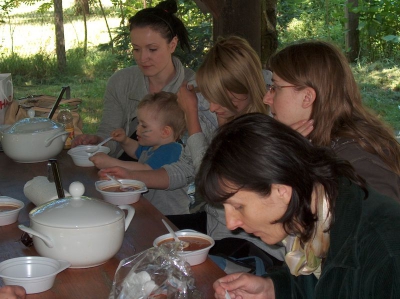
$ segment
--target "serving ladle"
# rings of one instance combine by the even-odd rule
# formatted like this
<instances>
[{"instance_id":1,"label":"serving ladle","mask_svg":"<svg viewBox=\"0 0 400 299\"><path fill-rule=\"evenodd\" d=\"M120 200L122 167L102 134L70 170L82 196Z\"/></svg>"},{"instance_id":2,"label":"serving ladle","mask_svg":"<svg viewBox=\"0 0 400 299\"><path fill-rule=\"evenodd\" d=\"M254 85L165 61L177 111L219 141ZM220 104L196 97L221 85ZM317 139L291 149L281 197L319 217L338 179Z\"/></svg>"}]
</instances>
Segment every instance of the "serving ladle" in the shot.
<instances>
[{"instance_id":1,"label":"serving ladle","mask_svg":"<svg viewBox=\"0 0 400 299\"><path fill-rule=\"evenodd\" d=\"M183 249L188 247L189 245L189 243L185 241L180 240L174 231L168 224L164 219L161 219L163 223L176 242L180 243L179 249Z\"/></svg>"},{"instance_id":2,"label":"serving ladle","mask_svg":"<svg viewBox=\"0 0 400 299\"><path fill-rule=\"evenodd\" d=\"M95 146L96 147L86 149L86 152L93 154L92 155L98 151L99 151L100 147L101 146L111 140L114 137L109 137L107 138Z\"/></svg>"},{"instance_id":3,"label":"serving ladle","mask_svg":"<svg viewBox=\"0 0 400 299\"><path fill-rule=\"evenodd\" d=\"M119 187L121 191L134 191L136 190L132 187L128 187L113 177L107 173L106 172L106 176L112 181L119 185L121 187Z\"/></svg>"}]
</instances>

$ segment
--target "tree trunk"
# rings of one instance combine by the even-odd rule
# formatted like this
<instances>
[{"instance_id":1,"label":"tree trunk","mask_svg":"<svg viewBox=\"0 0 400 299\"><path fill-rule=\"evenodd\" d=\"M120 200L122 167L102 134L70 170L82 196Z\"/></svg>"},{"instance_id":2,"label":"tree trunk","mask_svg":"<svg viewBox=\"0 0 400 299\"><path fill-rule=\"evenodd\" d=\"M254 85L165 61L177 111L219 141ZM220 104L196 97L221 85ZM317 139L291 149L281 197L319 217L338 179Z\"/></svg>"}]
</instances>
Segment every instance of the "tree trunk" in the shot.
<instances>
[{"instance_id":1,"label":"tree trunk","mask_svg":"<svg viewBox=\"0 0 400 299\"><path fill-rule=\"evenodd\" d=\"M65 43L64 32L63 15L62 0L54 0L54 13L55 23L56 45L56 52L57 58L58 68L61 72L65 71L67 62L66 61Z\"/></svg>"},{"instance_id":2,"label":"tree trunk","mask_svg":"<svg viewBox=\"0 0 400 299\"><path fill-rule=\"evenodd\" d=\"M247 39L251 45L259 55L263 65L276 50L278 46L276 28L276 6L277 0L252 0L248 1L240 0L194 0L203 13L211 12L213 19L213 36L214 42L220 36L238 35Z\"/></svg>"},{"instance_id":3,"label":"tree trunk","mask_svg":"<svg viewBox=\"0 0 400 299\"><path fill-rule=\"evenodd\" d=\"M355 62L357 58L359 58L360 47L358 26L359 22L359 18L358 14L353 13L349 10L349 6L355 8L353 7L358 7L358 0L347 0L347 4L345 6L345 16L347 20L345 27L345 45L349 62Z\"/></svg>"},{"instance_id":4,"label":"tree trunk","mask_svg":"<svg viewBox=\"0 0 400 299\"><path fill-rule=\"evenodd\" d=\"M104 18L106 25L110 40L111 50L112 48L112 53L114 53L113 42L111 31L109 27L105 12L103 7L102 4L101 0L99 0L99 4L102 12L102 14Z\"/></svg>"},{"instance_id":5,"label":"tree trunk","mask_svg":"<svg viewBox=\"0 0 400 299\"><path fill-rule=\"evenodd\" d=\"M88 15L90 14L89 0L75 0L75 4L76 14L79 15L83 14Z\"/></svg>"},{"instance_id":6,"label":"tree trunk","mask_svg":"<svg viewBox=\"0 0 400 299\"><path fill-rule=\"evenodd\" d=\"M219 15L214 17L213 22L213 37L215 41L220 36L224 36L235 35L240 36L248 40L251 45L259 55L261 58L261 17L262 13L261 6L261 0L253 0L249 1L237 0L219 0Z\"/></svg>"},{"instance_id":7,"label":"tree trunk","mask_svg":"<svg viewBox=\"0 0 400 299\"><path fill-rule=\"evenodd\" d=\"M88 37L87 22L86 13L82 13L84 25L84 56L88 55L87 54L87 51ZM82 7L82 11L84 11L85 7L85 1L87 2L87 0L79 0Z\"/></svg>"},{"instance_id":8,"label":"tree trunk","mask_svg":"<svg viewBox=\"0 0 400 299\"><path fill-rule=\"evenodd\" d=\"M122 0L119 0L118 2L121 15L121 19L120 24L121 26L125 25L125 19L124 4L123 5Z\"/></svg>"},{"instance_id":9,"label":"tree trunk","mask_svg":"<svg viewBox=\"0 0 400 299\"><path fill-rule=\"evenodd\" d=\"M277 21L276 16L276 12L277 0L266 0L262 2L262 13L263 11L262 20L261 53L261 60L264 67L267 67L268 60L272 54L274 54L278 47L278 35L276 29Z\"/></svg>"}]
</instances>

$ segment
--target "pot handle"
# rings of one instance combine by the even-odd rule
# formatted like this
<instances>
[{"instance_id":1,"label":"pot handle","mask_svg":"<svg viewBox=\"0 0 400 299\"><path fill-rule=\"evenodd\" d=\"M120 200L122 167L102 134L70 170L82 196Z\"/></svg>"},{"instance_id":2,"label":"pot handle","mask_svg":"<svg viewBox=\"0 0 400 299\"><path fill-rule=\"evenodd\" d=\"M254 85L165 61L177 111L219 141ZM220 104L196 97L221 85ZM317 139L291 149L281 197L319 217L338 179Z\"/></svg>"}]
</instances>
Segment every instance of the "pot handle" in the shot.
<instances>
[{"instance_id":1,"label":"pot handle","mask_svg":"<svg viewBox=\"0 0 400 299\"><path fill-rule=\"evenodd\" d=\"M35 236L43 240L43 241L49 248L53 248L54 246L53 241L48 237L36 231L21 224L17 226L20 227L18 228L27 233L31 236Z\"/></svg>"},{"instance_id":2,"label":"pot handle","mask_svg":"<svg viewBox=\"0 0 400 299\"><path fill-rule=\"evenodd\" d=\"M126 231L135 213L135 209L129 205L119 205L118 207L123 210L127 210L128 213L126 217L125 218L125 231Z\"/></svg>"},{"instance_id":3,"label":"pot handle","mask_svg":"<svg viewBox=\"0 0 400 299\"><path fill-rule=\"evenodd\" d=\"M63 136L63 140L65 143L65 141L67 137L66 134L67 135L70 133L66 131L62 132L61 132L57 134L52 137L51 137L46 140L45 141L45 146L47 147L51 144L53 140L61 136ZM62 135L66 135L65 136L64 136Z\"/></svg>"}]
</instances>

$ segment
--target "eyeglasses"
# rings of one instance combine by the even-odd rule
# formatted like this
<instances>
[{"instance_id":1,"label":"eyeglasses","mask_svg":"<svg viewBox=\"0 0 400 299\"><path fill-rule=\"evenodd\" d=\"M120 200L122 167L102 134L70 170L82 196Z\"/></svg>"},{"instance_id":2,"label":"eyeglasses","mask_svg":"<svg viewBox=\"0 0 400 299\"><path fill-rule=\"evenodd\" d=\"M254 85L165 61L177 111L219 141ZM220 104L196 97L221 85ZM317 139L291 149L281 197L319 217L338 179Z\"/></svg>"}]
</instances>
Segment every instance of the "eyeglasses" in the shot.
<instances>
[{"instance_id":1,"label":"eyeglasses","mask_svg":"<svg viewBox=\"0 0 400 299\"><path fill-rule=\"evenodd\" d=\"M267 92L275 93L277 89L287 88L292 87L297 87L294 85L290 85L282 86L276 85L266 84Z\"/></svg>"}]
</instances>

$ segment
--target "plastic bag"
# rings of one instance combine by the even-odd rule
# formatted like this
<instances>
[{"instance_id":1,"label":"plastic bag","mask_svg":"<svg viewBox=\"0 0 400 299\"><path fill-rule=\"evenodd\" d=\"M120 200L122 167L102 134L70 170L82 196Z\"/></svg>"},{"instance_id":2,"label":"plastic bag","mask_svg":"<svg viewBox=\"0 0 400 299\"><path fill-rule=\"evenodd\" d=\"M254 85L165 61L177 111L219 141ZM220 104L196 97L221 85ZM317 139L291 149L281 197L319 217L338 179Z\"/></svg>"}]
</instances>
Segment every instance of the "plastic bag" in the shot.
<instances>
[{"instance_id":1,"label":"plastic bag","mask_svg":"<svg viewBox=\"0 0 400 299\"><path fill-rule=\"evenodd\" d=\"M173 242L157 247L153 247L136 255L122 260L117 268L109 298L110 299L144 299L148 298L155 299L173 298L180 299L203 299L201 292L197 290L194 284L195 280L192 276L190 265L177 254L177 250L179 243Z\"/></svg>"}]
</instances>

